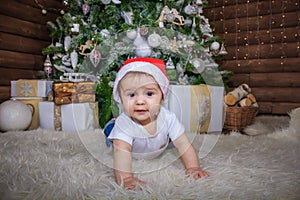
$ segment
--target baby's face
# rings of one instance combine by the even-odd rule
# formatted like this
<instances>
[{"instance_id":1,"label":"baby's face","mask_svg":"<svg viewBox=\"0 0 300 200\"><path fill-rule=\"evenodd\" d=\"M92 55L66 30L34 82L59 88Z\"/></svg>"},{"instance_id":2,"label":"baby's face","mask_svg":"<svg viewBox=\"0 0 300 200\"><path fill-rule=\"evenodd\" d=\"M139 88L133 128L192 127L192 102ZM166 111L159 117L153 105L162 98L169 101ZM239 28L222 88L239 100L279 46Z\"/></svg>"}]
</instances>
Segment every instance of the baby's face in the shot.
<instances>
[{"instance_id":1,"label":"baby's face","mask_svg":"<svg viewBox=\"0 0 300 200\"><path fill-rule=\"evenodd\" d=\"M162 93L159 86L153 77L149 75L142 73L128 73L120 82L120 94L124 110L133 120L142 125L146 125L156 119L159 112L160 107L163 98Z\"/></svg>"}]
</instances>

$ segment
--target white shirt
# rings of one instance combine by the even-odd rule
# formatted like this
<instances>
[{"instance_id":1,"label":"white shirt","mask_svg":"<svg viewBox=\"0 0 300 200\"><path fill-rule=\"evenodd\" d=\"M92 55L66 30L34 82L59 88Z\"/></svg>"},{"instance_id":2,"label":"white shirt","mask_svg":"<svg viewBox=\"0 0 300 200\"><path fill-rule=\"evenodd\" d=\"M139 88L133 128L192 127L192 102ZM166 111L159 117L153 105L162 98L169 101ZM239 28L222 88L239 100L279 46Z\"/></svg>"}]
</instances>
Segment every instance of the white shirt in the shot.
<instances>
[{"instance_id":1,"label":"white shirt","mask_svg":"<svg viewBox=\"0 0 300 200\"><path fill-rule=\"evenodd\" d=\"M169 142L169 138L173 141L179 137L179 136L185 132L184 127L179 121L174 113L168 110L162 106L159 113L157 117L157 123L156 132L154 135L150 135L143 126L133 121L127 114L123 113L118 116L115 122L115 125L108 138L111 139L119 139L128 143L132 146L132 157L140 159L151 159L156 157L160 155L167 147Z\"/></svg>"}]
</instances>

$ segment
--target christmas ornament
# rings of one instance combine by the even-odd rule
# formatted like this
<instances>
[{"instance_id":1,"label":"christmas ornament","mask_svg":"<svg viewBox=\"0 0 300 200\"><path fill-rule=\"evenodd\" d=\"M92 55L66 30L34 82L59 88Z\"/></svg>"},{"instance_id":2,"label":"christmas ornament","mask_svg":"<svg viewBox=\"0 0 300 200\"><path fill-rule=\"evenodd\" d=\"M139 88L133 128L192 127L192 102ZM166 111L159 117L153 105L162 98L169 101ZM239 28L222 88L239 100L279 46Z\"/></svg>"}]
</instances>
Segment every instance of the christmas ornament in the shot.
<instances>
[{"instance_id":1,"label":"christmas ornament","mask_svg":"<svg viewBox=\"0 0 300 200\"><path fill-rule=\"evenodd\" d=\"M83 46L82 44L79 48L79 54L84 55L88 55L90 53L90 49L92 45L92 41L91 40L87 40Z\"/></svg>"},{"instance_id":2,"label":"christmas ornament","mask_svg":"<svg viewBox=\"0 0 300 200\"><path fill-rule=\"evenodd\" d=\"M69 55L64 55L62 58L62 63L66 66L71 66L71 62L70 57Z\"/></svg>"},{"instance_id":3,"label":"christmas ornament","mask_svg":"<svg viewBox=\"0 0 300 200\"><path fill-rule=\"evenodd\" d=\"M100 1L104 4L108 4L111 3L111 0L102 0Z\"/></svg>"},{"instance_id":4,"label":"christmas ornament","mask_svg":"<svg viewBox=\"0 0 300 200\"><path fill-rule=\"evenodd\" d=\"M71 37L70 36L66 36L64 39L64 49L67 53L69 49L71 44Z\"/></svg>"},{"instance_id":5,"label":"christmas ornament","mask_svg":"<svg viewBox=\"0 0 300 200\"><path fill-rule=\"evenodd\" d=\"M143 25L143 26L140 27L139 30L140 35L144 36L148 34L148 30L149 31L147 27Z\"/></svg>"},{"instance_id":6,"label":"christmas ornament","mask_svg":"<svg viewBox=\"0 0 300 200\"><path fill-rule=\"evenodd\" d=\"M189 4L184 8L184 12L189 15L193 15L197 14L197 10L196 10L195 6L193 6L190 4Z\"/></svg>"},{"instance_id":7,"label":"christmas ornament","mask_svg":"<svg viewBox=\"0 0 300 200\"><path fill-rule=\"evenodd\" d=\"M174 64L171 58L169 58L166 64L166 73L168 76L172 84L172 81L176 81L177 79L177 72L175 68Z\"/></svg>"},{"instance_id":8,"label":"christmas ornament","mask_svg":"<svg viewBox=\"0 0 300 200\"><path fill-rule=\"evenodd\" d=\"M84 3L82 6L82 10L84 15L87 15L89 13L90 9L90 5L88 3Z\"/></svg>"},{"instance_id":9,"label":"christmas ornament","mask_svg":"<svg viewBox=\"0 0 300 200\"><path fill-rule=\"evenodd\" d=\"M134 40L137 36L137 31L135 30L128 30L126 33L126 35L129 39Z\"/></svg>"},{"instance_id":10,"label":"christmas ornament","mask_svg":"<svg viewBox=\"0 0 300 200\"><path fill-rule=\"evenodd\" d=\"M52 68L52 64L49 56L48 54L44 62L44 72L47 78L49 78L52 74L53 70Z\"/></svg>"},{"instance_id":11,"label":"christmas ornament","mask_svg":"<svg viewBox=\"0 0 300 200\"><path fill-rule=\"evenodd\" d=\"M90 54L90 60L94 67L96 68L100 61L101 57L100 51L96 48L96 44L95 46L91 53Z\"/></svg>"},{"instance_id":12,"label":"christmas ornament","mask_svg":"<svg viewBox=\"0 0 300 200\"><path fill-rule=\"evenodd\" d=\"M161 48L165 48L165 49L170 45L170 41L168 37L166 36L161 36L160 44Z\"/></svg>"},{"instance_id":13,"label":"christmas ornament","mask_svg":"<svg viewBox=\"0 0 300 200\"><path fill-rule=\"evenodd\" d=\"M106 29L104 29L100 31L100 34L105 37L108 38L110 37L110 32Z\"/></svg>"},{"instance_id":14,"label":"christmas ornament","mask_svg":"<svg viewBox=\"0 0 300 200\"><path fill-rule=\"evenodd\" d=\"M121 4L121 1L117 0L113 0L111 1L115 4Z\"/></svg>"},{"instance_id":15,"label":"christmas ornament","mask_svg":"<svg viewBox=\"0 0 300 200\"><path fill-rule=\"evenodd\" d=\"M12 100L7 100L0 105L0 130L3 131L9 131L26 130L29 126L32 120L33 111L32 107L31 107L20 101Z\"/></svg>"},{"instance_id":16,"label":"christmas ornament","mask_svg":"<svg viewBox=\"0 0 300 200\"><path fill-rule=\"evenodd\" d=\"M74 50L73 50L70 55L71 64L73 69L75 70L78 63L78 53Z\"/></svg>"},{"instance_id":17,"label":"christmas ornament","mask_svg":"<svg viewBox=\"0 0 300 200\"><path fill-rule=\"evenodd\" d=\"M161 37L159 34L155 33L154 33L150 35L149 36L147 40L149 45L150 46L154 48L158 47L160 45Z\"/></svg>"},{"instance_id":18,"label":"christmas ornament","mask_svg":"<svg viewBox=\"0 0 300 200\"><path fill-rule=\"evenodd\" d=\"M126 23L132 25L133 23L133 12L127 12L121 11L121 16L124 18L125 22Z\"/></svg>"},{"instance_id":19,"label":"christmas ornament","mask_svg":"<svg viewBox=\"0 0 300 200\"><path fill-rule=\"evenodd\" d=\"M135 55L138 57L147 57L151 55L152 51L151 47L148 44L142 37L140 34L140 31L138 30L136 39L135 39L133 43L136 48L135 51Z\"/></svg>"},{"instance_id":20,"label":"christmas ornament","mask_svg":"<svg viewBox=\"0 0 300 200\"><path fill-rule=\"evenodd\" d=\"M220 46L220 43L216 41L215 41L213 42L212 42L210 46L210 50L215 51L219 50Z\"/></svg>"},{"instance_id":21,"label":"christmas ornament","mask_svg":"<svg viewBox=\"0 0 300 200\"><path fill-rule=\"evenodd\" d=\"M202 73L205 69L205 64L203 60L199 58L195 58L191 60L191 64L195 67L195 70L192 72L197 73Z\"/></svg>"},{"instance_id":22,"label":"christmas ornament","mask_svg":"<svg viewBox=\"0 0 300 200\"><path fill-rule=\"evenodd\" d=\"M71 31L74 35L75 34L79 33L79 29L80 25L76 23L75 22L72 26Z\"/></svg>"},{"instance_id":23,"label":"christmas ornament","mask_svg":"<svg viewBox=\"0 0 300 200\"><path fill-rule=\"evenodd\" d=\"M224 55L228 54L228 53L225 48L224 43L222 43L221 48L219 52L219 55Z\"/></svg>"}]
</instances>

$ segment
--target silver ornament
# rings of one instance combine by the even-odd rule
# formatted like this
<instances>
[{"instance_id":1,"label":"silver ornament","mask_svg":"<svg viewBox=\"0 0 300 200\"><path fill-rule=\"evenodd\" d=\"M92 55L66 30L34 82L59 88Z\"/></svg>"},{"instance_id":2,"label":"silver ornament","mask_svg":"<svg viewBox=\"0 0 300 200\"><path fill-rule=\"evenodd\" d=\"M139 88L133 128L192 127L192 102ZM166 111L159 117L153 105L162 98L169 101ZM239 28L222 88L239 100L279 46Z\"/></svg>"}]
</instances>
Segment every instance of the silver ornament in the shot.
<instances>
[{"instance_id":1,"label":"silver ornament","mask_svg":"<svg viewBox=\"0 0 300 200\"><path fill-rule=\"evenodd\" d=\"M150 46L154 48L158 47L160 44L161 40L161 36L159 34L155 33L154 33L150 35L149 36L147 40L149 45Z\"/></svg>"},{"instance_id":2,"label":"silver ornament","mask_svg":"<svg viewBox=\"0 0 300 200\"><path fill-rule=\"evenodd\" d=\"M90 54L90 60L94 67L96 68L99 63L101 58L101 54L99 50L95 47Z\"/></svg>"},{"instance_id":3,"label":"silver ornament","mask_svg":"<svg viewBox=\"0 0 300 200\"><path fill-rule=\"evenodd\" d=\"M78 54L75 50L71 52L70 56L72 68L75 70L76 67L78 63Z\"/></svg>"}]
</instances>

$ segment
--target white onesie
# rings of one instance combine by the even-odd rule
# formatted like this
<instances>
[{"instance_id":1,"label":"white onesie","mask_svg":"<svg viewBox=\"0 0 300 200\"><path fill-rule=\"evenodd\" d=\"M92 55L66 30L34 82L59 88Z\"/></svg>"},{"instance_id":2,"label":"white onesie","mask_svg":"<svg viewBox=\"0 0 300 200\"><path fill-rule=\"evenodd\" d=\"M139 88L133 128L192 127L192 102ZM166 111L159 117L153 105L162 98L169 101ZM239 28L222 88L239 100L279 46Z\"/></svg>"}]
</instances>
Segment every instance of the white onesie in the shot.
<instances>
[{"instance_id":1,"label":"white onesie","mask_svg":"<svg viewBox=\"0 0 300 200\"><path fill-rule=\"evenodd\" d=\"M160 155L167 147L169 142L169 138L173 141L179 137L179 136L185 132L184 127L179 121L174 113L168 110L162 106L158 115L157 120L157 125L156 134L150 135L143 126L135 122L125 113L120 114L116 119L114 127L109 135L108 139L119 139L128 143L132 146L132 157L139 159L151 159L156 157Z\"/></svg>"}]
</instances>

